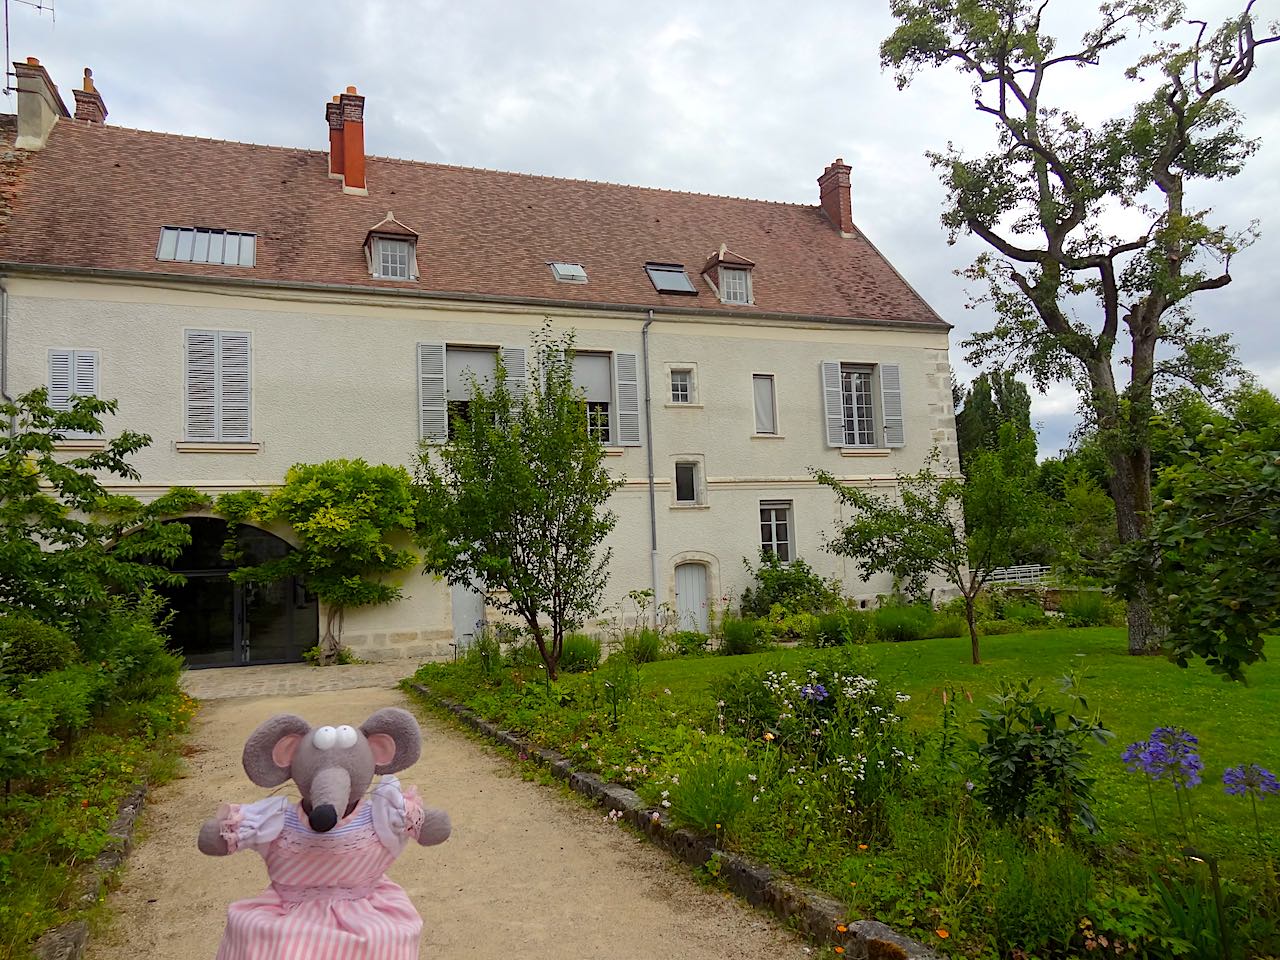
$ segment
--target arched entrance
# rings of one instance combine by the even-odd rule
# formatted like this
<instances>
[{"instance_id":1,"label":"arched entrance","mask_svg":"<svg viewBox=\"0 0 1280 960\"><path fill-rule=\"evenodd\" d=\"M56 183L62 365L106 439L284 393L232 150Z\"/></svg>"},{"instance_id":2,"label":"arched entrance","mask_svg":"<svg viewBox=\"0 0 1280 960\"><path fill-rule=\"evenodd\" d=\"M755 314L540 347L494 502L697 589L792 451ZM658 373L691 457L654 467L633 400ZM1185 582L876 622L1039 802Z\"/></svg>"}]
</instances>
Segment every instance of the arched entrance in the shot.
<instances>
[{"instance_id":1,"label":"arched entrance","mask_svg":"<svg viewBox=\"0 0 1280 960\"><path fill-rule=\"evenodd\" d=\"M183 586L161 588L175 614L168 628L172 646L192 668L299 661L303 651L318 643L318 603L296 576L265 584L235 584L228 575L237 566L221 554L228 535L227 523L215 518L196 517L181 520L191 528L192 542L170 568L187 579ZM286 555L292 548L284 540L254 526L238 525L236 532L237 547L247 566Z\"/></svg>"}]
</instances>

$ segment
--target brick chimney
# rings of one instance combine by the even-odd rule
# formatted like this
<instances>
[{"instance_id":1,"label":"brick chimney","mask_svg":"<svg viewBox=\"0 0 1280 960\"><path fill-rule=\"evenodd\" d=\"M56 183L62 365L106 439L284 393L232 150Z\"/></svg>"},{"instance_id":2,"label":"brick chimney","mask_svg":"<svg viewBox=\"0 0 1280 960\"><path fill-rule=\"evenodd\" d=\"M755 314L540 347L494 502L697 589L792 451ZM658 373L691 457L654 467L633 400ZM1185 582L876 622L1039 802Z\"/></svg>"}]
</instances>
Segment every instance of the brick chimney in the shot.
<instances>
[{"instance_id":1,"label":"brick chimney","mask_svg":"<svg viewBox=\"0 0 1280 960\"><path fill-rule=\"evenodd\" d=\"M75 119L101 124L105 123L107 112L103 98L97 90L92 77L92 71L87 66L84 71L83 89L75 89L73 92L76 103Z\"/></svg>"},{"instance_id":2,"label":"brick chimney","mask_svg":"<svg viewBox=\"0 0 1280 960\"><path fill-rule=\"evenodd\" d=\"M343 179L343 122L339 96L335 95L330 102L326 104L326 119L329 129L329 178L334 179Z\"/></svg>"},{"instance_id":3,"label":"brick chimney","mask_svg":"<svg viewBox=\"0 0 1280 960\"><path fill-rule=\"evenodd\" d=\"M20 149L39 150L44 146L54 125L59 118L67 118L71 116L46 70L35 57L30 57L24 62L17 62L13 64L16 77L18 128L15 146Z\"/></svg>"},{"instance_id":4,"label":"brick chimney","mask_svg":"<svg viewBox=\"0 0 1280 960\"><path fill-rule=\"evenodd\" d=\"M355 86L349 86L339 99L341 117L343 193L367 195L364 146L363 117L365 98L357 94Z\"/></svg>"},{"instance_id":5,"label":"brick chimney","mask_svg":"<svg viewBox=\"0 0 1280 960\"><path fill-rule=\"evenodd\" d=\"M851 167L845 164L842 158L837 158L818 179L820 190L821 206L826 216L845 238L853 235L853 227L851 213L850 179Z\"/></svg>"}]
</instances>

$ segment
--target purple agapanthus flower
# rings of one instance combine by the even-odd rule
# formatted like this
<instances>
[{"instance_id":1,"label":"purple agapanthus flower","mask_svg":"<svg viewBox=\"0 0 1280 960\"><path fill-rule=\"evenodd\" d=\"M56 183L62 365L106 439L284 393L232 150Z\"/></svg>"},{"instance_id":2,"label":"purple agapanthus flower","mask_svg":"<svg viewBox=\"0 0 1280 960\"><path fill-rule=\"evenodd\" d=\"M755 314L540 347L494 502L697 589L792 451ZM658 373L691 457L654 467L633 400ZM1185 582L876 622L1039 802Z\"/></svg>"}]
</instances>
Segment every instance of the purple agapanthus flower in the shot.
<instances>
[{"instance_id":1,"label":"purple agapanthus flower","mask_svg":"<svg viewBox=\"0 0 1280 960\"><path fill-rule=\"evenodd\" d=\"M1203 763L1197 751L1198 738L1183 728L1160 727L1155 729L1149 739L1131 744L1122 755L1122 759L1128 766L1131 772L1144 774L1153 780L1171 780L1177 789L1188 789L1200 784Z\"/></svg>"},{"instance_id":2,"label":"purple agapanthus flower","mask_svg":"<svg viewBox=\"0 0 1280 960\"><path fill-rule=\"evenodd\" d=\"M800 690L800 696L805 699L814 702L820 702L826 699L829 695L825 687L821 683L805 684Z\"/></svg>"},{"instance_id":3,"label":"purple agapanthus flower","mask_svg":"<svg viewBox=\"0 0 1280 960\"><path fill-rule=\"evenodd\" d=\"M1275 774L1256 764L1244 764L1224 770L1223 779L1225 792L1230 795L1251 795L1255 797L1280 794L1280 783Z\"/></svg>"}]
</instances>

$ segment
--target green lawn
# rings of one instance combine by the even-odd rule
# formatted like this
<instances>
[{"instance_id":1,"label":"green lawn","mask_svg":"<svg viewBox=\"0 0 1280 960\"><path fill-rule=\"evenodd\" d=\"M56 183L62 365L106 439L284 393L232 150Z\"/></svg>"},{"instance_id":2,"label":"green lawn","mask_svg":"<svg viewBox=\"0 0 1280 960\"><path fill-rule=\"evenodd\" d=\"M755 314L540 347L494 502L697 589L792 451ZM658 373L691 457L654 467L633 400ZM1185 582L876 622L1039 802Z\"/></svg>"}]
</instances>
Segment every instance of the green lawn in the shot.
<instances>
[{"instance_id":1,"label":"green lawn","mask_svg":"<svg viewBox=\"0 0 1280 960\"><path fill-rule=\"evenodd\" d=\"M969 664L968 638L866 646L880 679L913 697L904 710L916 724L935 726L941 706L939 691L947 682L972 694L973 703L962 702L961 716L971 718L1003 679L1038 678L1049 691L1057 692L1056 680L1071 669L1086 677L1083 689L1117 739L1098 749L1096 811L1109 834L1152 831L1145 781L1127 771L1119 759L1128 743L1147 737L1156 725L1184 726L1198 736L1205 766L1204 783L1191 794L1199 829L1194 839L1228 859L1247 846L1255 831L1249 801L1223 794L1221 772L1228 766L1252 761L1280 774L1280 668L1264 662L1250 669L1247 685L1226 683L1200 664L1183 670L1159 657L1130 657L1126 652L1124 631L1116 627L1041 631L983 638L983 665ZM714 657L662 661L644 666L643 681L651 689L667 688L682 698L697 698L714 678L755 663L786 665L806 652L785 650L740 657ZM1271 845L1280 849L1280 796L1262 805L1262 823ZM1172 796L1157 794L1157 799L1172 811Z\"/></svg>"}]
</instances>

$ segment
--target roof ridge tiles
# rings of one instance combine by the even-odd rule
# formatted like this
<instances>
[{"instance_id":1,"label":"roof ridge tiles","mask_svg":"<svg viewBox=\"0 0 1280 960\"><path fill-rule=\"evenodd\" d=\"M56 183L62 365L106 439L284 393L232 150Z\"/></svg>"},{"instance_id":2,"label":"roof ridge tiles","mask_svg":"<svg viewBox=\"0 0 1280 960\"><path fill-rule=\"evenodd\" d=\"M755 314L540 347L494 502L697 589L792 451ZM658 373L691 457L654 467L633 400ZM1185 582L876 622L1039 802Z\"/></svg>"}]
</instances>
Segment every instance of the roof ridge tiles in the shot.
<instances>
[{"instance_id":1,"label":"roof ridge tiles","mask_svg":"<svg viewBox=\"0 0 1280 960\"><path fill-rule=\"evenodd\" d=\"M370 154L365 160L421 167L432 167L452 170L487 173L549 181L607 186L666 194L764 204L810 210L820 209L819 205L660 187L580 177L570 177L461 164ZM288 153L314 155L327 158L327 150L181 133L118 125L88 124L76 124L77 128L139 133L178 140L252 147Z\"/></svg>"}]
</instances>

